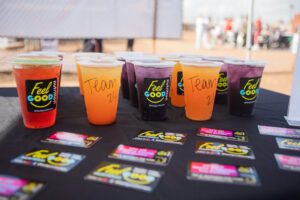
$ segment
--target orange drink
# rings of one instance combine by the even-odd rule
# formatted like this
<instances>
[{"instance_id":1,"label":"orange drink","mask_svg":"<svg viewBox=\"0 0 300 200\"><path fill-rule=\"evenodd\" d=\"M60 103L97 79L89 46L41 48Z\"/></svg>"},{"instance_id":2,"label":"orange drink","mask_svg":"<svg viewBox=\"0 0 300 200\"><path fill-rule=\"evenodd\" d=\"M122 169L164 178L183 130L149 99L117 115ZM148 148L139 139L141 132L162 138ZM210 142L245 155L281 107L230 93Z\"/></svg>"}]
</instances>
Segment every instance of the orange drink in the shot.
<instances>
[{"instance_id":1,"label":"orange drink","mask_svg":"<svg viewBox=\"0 0 300 200\"><path fill-rule=\"evenodd\" d=\"M81 73L80 66L79 62L83 60L86 60L92 58L96 59L99 58L103 57L106 54L102 53L95 53L87 52L84 52L80 53L75 53L74 56L76 64L78 80L79 84L80 94L82 95L84 94L83 89L82 77Z\"/></svg>"},{"instance_id":2,"label":"orange drink","mask_svg":"<svg viewBox=\"0 0 300 200\"><path fill-rule=\"evenodd\" d=\"M202 61L198 59L189 59L181 61L183 72L184 89L185 91L184 97L185 99L185 109L186 117L193 120L202 121L211 119L213 109L216 90L219 74L222 63L206 61Z\"/></svg>"},{"instance_id":3,"label":"orange drink","mask_svg":"<svg viewBox=\"0 0 300 200\"><path fill-rule=\"evenodd\" d=\"M117 61L110 57L103 57L103 58L96 60L85 61L79 62L81 70L82 76L82 80L84 92L84 97L86 109L88 120L91 124L98 125L105 125L110 124L115 122L117 110L119 93L121 72L123 62Z\"/></svg>"}]
</instances>

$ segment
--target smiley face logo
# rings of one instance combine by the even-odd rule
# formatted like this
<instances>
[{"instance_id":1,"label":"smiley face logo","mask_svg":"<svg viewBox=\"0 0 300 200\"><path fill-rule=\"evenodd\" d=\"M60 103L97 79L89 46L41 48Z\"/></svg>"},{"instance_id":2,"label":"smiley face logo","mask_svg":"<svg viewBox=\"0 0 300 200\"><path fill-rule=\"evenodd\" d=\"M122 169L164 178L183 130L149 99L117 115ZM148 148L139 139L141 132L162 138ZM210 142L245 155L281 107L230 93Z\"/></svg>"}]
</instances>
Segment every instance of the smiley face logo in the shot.
<instances>
[{"instance_id":1,"label":"smiley face logo","mask_svg":"<svg viewBox=\"0 0 300 200\"><path fill-rule=\"evenodd\" d=\"M163 103L166 98L167 94L168 80L166 79L161 79L159 80L151 80L150 83L146 89L146 90L144 93L144 95L147 101L152 104L156 104Z\"/></svg>"},{"instance_id":2,"label":"smiley face logo","mask_svg":"<svg viewBox=\"0 0 300 200\"><path fill-rule=\"evenodd\" d=\"M248 78L241 81L241 87L240 94L243 99L247 101L251 101L255 100L259 92L259 89L260 77L258 78Z\"/></svg>"},{"instance_id":3,"label":"smiley face logo","mask_svg":"<svg viewBox=\"0 0 300 200\"><path fill-rule=\"evenodd\" d=\"M123 173L122 175L124 179L125 180L130 183L141 185L146 185L152 183L154 180L155 182L155 177L147 175L148 174L140 173L135 173L127 171L128 172Z\"/></svg>"},{"instance_id":4,"label":"smiley face logo","mask_svg":"<svg viewBox=\"0 0 300 200\"><path fill-rule=\"evenodd\" d=\"M217 91L220 92L226 92L228 89L227 74L226 72L221 72L220 71L219 76L217 87Z\"/></svg>"},{"instance_id":5,"label":"smiley face logo","mask_svg":"<svg viewBox=\"0 0 300 200\"><path fill-rule=\"evenodd\" d=\"M56 79L52 79L50 80L40 80L36 81L32 80L27 80L26 83L26 92L27 96L26 97L29 112L39 112L48 110L52 110L55 107L56 103Z\"/></svg>"}]
</instances>

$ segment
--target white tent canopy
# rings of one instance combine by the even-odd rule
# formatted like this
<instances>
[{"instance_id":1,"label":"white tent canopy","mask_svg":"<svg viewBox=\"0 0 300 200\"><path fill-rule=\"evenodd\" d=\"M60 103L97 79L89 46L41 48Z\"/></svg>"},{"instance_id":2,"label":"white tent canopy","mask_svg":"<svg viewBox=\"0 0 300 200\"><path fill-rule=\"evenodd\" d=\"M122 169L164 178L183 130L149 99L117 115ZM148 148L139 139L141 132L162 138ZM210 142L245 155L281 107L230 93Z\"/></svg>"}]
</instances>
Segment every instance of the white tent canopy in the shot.
<instances>
[{"instance_id":1,"label":"white tent canopy","mask_svg":"<svg viewBox=\"0 0 300 200\"><path fill-rule=\"evenodd\" d=\"M161 1L151 0L61 0L0 0L0 36L7 37L46 38L151 38L155 36L158 38L180 38L182 25L182 4L181 0L163 0ZM155 7L158 7L155 13ZM157 1L157 6L154 5Z\"/></svg>"}]
</instances>

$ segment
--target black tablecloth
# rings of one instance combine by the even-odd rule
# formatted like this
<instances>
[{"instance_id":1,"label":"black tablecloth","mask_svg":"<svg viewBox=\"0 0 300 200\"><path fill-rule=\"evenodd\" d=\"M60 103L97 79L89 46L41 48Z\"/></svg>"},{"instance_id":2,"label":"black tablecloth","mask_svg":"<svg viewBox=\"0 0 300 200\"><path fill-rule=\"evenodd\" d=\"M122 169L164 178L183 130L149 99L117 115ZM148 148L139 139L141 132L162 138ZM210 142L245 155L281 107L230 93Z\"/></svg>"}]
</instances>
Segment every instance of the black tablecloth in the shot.
<instances>
[{"instance_id":1,"label":"black tablecloth","mask_svg":"<svg viewBox=\"0 0 300 200\"><path fill-rule=\"evenodd\" d=\"M0 174L10 174L30 179L36 179L47 182L46 188L37 195L35 199L127 199L173 199L229 199L233 200L244 199L300 199L300 173L285 171L278 169L273 153L282 153L292 155L300 155L300 153L295 151L282 150L278 148L274 137L260 135L257 128L258 124L288 127L283 117L286 113L288 101L288 96L264 90L260 94L256 108L254 118L242 118L229 115L226 106L215 105L213 119L205 122L198 122L186 120L183 109L168 107L168 120L163 122L156 122L142 121L138 119L139 113L135 108L131 107L128 101L120 97L117 119L117 123L109 126L93 126L88 123L85 111L83 97L79 95L79 88L62 88L56 125L47 129L36 130L26 129L23 125L21 117L11 123L2 134L6 134L0 143ZM83 177L97 166L103 160L113 161L107 157L117 145L122 144L173 150L175 153L169 165L164 167L118 161L124 163L162 170L165 174L155 191L150 194L130 189L121 188L84 180ZM243 130L249 134L249 140L248 145L253 147L256 159L254 160L194 154L196 141L204 138L195 135L198 127L208 127L224 129ZM258 187L245 186L197 181L190 181L186 179L187 164L189 160L209 162L215 162L223 164L236 164L251 165L255 167L261 180L262 185ZM45 148L83 154L88 157L68 173L63 173L46 169L19 165L10 163L11 159L34 148ZM56 131L65 131L103 136L103 139L90 149L85 149L51 144L41 143L41 139ZM188 134L188 138L184 146L149 142L137 141L131 139L142 129L179 132ZM0 89L0 96L11 97L17 97L16 89ZM0 101L0 111L2 115L6 115L4 105Z\"/></svg>"}]
</instances>

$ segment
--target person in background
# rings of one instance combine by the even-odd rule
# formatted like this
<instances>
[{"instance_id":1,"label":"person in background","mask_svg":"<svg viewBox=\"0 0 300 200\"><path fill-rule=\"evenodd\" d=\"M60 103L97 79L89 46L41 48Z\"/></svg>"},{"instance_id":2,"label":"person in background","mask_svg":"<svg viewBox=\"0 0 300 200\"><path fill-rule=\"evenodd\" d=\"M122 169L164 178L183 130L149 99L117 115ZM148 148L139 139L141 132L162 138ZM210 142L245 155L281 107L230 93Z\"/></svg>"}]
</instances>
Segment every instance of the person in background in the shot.
<instances>
[{"instance_id":1,"label":"person in background","mask_svg":"<svg viewBox=\"0 0 300 200\"><path fill-rule=\"evenodd\" d=\"M134 41L134 40L135 39L131 38L127 40L127 51L133 51Z\"/></svg>"},{"instance_id":2,"label":"person in background","mask_svg":"<svg viewBox=\"0 0 300 200\"><path fill-rule=\"evenodd\" d=\"M262 28L262 22L260 18L258 18L255 22L254 38L254 46L255 48L259 48L259 39L261 34Z\"/></svg>"}]
</instances>

